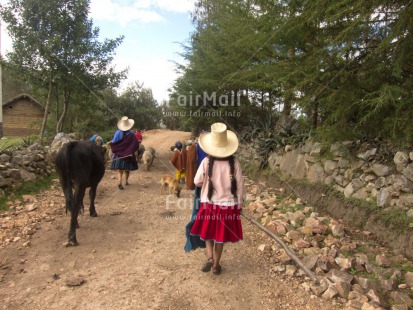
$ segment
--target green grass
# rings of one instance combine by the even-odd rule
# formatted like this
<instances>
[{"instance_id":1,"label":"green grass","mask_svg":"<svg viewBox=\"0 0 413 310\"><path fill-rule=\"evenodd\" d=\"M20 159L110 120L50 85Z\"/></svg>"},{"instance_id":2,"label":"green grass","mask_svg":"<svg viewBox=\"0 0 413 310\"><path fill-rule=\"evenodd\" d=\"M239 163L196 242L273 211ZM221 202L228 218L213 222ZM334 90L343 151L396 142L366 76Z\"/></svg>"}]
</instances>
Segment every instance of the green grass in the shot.
<instances>
[{"instance_id":1,"label":"green grass","mask_svg":"<svg viewBox=\"0 0 413 310\"><path fill-rule=\"evenodd\" d=\"M411 223L413 223L413 218L411 217L407 217L405 213L399 210L388 210L384 211L384 210L379 212L379 214L378 218L384 222L387 226L391 225L397 230L402 232L411 230Z\"/></svg>"},{"instance_id":2,"label":"green grass","mask_svg":"<svg viewBox=\"0 0 413 310\"><path fill-rule=\"evenodd\" d=\"M241 164L244 176L245 175L247 175L251 178L259 178L259 177L262 173L257 164L252 161L247 162L245 161L241 161Z\"/></svg>"},{"instance_id":3,"label":"green grass","mask_svg":"<svg viewBox=\"0 0 413 310\"><path fill-rule=\"evenodd\" d=\"M366 245L362 244L361 245L357 245L356 250L359 252L366 252L367 250L367 249Z\"/></svg>"},{"instance_id":4,"label":"green grass","mask_svg":"<svg viewBox=\"0 0 413 310\"><path fill-rule=\"evenodd\" d=\"M315 156L317 160L318 159L321 163L322 162L326 160L333 160L338 156L336 156L332 153L329 151L323 150L325 151L320 154L321 155Z\"/></svg>"},{"instance_id":5,"label":"green grass","mask_svg":"<svg viewBox=\"0 0 413 310\"><path fill-rule=\"evenodd\" d=\"M364 275L367 273L363 271L359 271L354 268L352 268L348 271L349 273L350 274L354 276L359 276Z\"/></svg>"},{"instance_id":6,"label":"green grass","mask_svg":"<svg viewBox=\"0 0 413 310\"><path fill-rule=\"evenodd\" d=\"M0 139L0 152L1 152L8 148L12 146L16 146L21 145L25 142L24 141L22 137L4 137Z\"/></svg>"},{"instance_id":7,"label":"green grass","mask_svg":"<svg viewBox=\"0 0 413 310\"><path fill-rule=\"evenodd\" d=\"M286 198L281 198L282 199L280 203L277 204L277 209L280 210L284 211L285 213L288 212L295 213L295 212L300 210L301 211L305 209L305 205L299 204L295 204L295 200L293 198L292 202L286 202L284 199ZM280 199L280 197L279 198L277 194L277 198Z\"/></svg>"},{"instance_id":8,"label":"green grass","mask_svg":"<svg viewBox=\"0 0 413 310\"><path fill-rule=\"evenodd\" d=\"M378 280L379 278L379 276L377 274L373 273L369 273L365 271L359 271L354 268L352 268L347 272L352 275L360 278L364 278L372 280Z\"/></svg>"},{"instance_id":9,"label":"green grass","mask_svg":"<svg viewBox=\"0 0 413 310\"><path fill-rule=\"evenodd\" d=\"M353 256L355 252L350 250L351 251L341 251L341 252L345 258L349 258Z\"/></svg>"},{"instance_id":10,"label":"green grass","mask_svg":"<svg viewBox=\"0 0 413 310\"><path fill-rule=\"evenodd\" d=\"M15 194L11 199L8 193L0 199L0 210L9 210L9 206L5 203L11 200L15 201L16 200L22 200L22 195L33 195L38 193L43 190L50 188L52 184L53 179L59 178L58 176L54 171L50 176L34 181L28 182L24 182L21 187L13 192Z\"/></svg>"},{"instance_id":11,"label":"green grass","mask_svg":"<svg viewBox=\"0 0 413 310\"><path fill-rule=\"evenodd\" d=\"M397 266L396 267L402 271L405 272L413 272L413 265L409 264L405 264L399 263L395 265Z\"/></svg>"},{"instance_id":12,"label":"green grass","mask_svg":"<svg viewBox=\"0 0 413 310\"><path fill-rule=\"evenodd\" d=\"M370 261L373 265L373 262L375 262L376 254L371 252L367 252L369 253L366 253L369 263Z\"/></svg>"},{"instance_id":13,"label":"green grass","mask_svg":"<svg viewBox=\"0 0 413 310\"><path fill-rule=\"evenodd\" d=\"M370 202L354 198L345 198L343 194L338 192L332 192L332 195L342 200L346 204L357 206L361 211L365 212L364 216L371 216L376 222L382 223L386 226L399 233L406 233L412 231L413 217L407 217L403 211L394 209L390 210L384 210L376 205L374 202ZM359 226L361 229L363 225Z\"/></svg>"}]
</instances>

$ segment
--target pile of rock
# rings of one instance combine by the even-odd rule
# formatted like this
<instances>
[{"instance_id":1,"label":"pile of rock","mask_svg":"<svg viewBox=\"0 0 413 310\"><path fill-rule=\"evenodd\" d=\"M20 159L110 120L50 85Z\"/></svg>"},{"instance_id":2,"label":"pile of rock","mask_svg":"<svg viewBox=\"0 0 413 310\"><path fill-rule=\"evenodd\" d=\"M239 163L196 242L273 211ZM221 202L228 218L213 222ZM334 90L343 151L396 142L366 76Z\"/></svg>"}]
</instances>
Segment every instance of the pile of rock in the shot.
<instances>
[{"instance_id":1,"label":"pile of rock","mask_svg":"<svg viewBox=\"0 0 413 310\"><path fill-rule=\"evenodd\" d=\"M273 263L273 272L280 272L290 276L304 277L303 287L313 294L328 299L336 298L347 305L347 309L408 309L413 306L413 263L400 255L395 255L389 250L380 246L374 241L371 233L344 226L343 221L337 221L327 216L321 216L314 207L304 205L300 199L293 199L285 194L285 190L266 187L264 183L258 184L249 181L245 183L249 193L247 197L248 209L257 220L269 230L281 238L300 258L306 267L314 272L318 276L319 282L312 282L300 268L299 270L282 247L277 243L260 245L259 249L264 255L268 255Z\"/></svg>"},{"instance_id":2,"label":"pile of rock","mask_svg":"<svg viewBox=\"0 0 413 310\"><path fill-rule=\"evenodd\" d=\"M49 147L36 143L29 146L28 147L22 146L15 149L7 149L0 153L0 197L21 187L22 183L26 181L34 181L45 176L49 176L54 169L54 158L64 143L77 140L73 134L58 133Z\"/></svg>"},{"instance_id":3,"label":"pile of rock","mask_svg":"<svg viewBox=\"0 0 413 310\"><path fill-rule=\"evenodd\" d=\"M5 150L0 155L0 196L3 196L5 193L21 187L22 183L26 181L34 181L39 178L42 178L51 174L53 168L48 158L48 148L39 144L34 144L28 147L24 147L14 150Z\"/></svg>"},{"instance_id":4,"label":"pile of rock","mask_svg":"<svg viewBox=\"0 0 413 310\"><path fill-rule=\"evenodd\" d=\"M53 163L57 153L60 149L62 145L68 142L75 141L76 139L74 134L66 134L62 132L57 134L52 142L48 151L48 159L49 163Z\"/></svg>"}]
</instances>

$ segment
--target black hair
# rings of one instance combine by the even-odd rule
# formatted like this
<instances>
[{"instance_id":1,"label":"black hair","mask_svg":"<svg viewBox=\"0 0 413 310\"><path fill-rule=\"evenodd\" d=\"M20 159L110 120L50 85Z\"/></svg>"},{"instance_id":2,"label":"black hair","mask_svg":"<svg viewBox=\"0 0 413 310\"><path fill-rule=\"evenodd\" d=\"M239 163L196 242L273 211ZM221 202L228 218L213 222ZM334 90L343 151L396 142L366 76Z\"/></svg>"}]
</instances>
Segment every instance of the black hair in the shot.
<instances>
[{"instance_id":1,"label":"black hair","mask_svg":"<svg viewBox=\"0 0 413 310\"><path fill-rule=\"evenodd\" d=\"M235 169L234 164L234 156L230 156L222 159L211 156L209 156L208 173L208 180L209 178L208 185L208 191L207 196L209 200L211 200L213 193L214 190L212 182L212 173L213 167L215 160L226 160L229 162L230 168L230 174L229 176L231 180L231 192L234 197L238 196L237 195L237 184L234 173Z\"/></svg>"}]
</instances>

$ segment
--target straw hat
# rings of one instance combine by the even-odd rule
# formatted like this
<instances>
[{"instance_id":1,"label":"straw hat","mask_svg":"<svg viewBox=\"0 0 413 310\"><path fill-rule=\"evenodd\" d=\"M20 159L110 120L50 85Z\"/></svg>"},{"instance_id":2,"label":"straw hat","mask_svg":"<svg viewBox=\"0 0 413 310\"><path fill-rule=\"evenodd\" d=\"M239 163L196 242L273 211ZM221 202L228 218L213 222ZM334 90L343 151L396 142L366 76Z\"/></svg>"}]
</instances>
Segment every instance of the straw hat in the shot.
<instances>
[{"instance_id":1,"label":"straw hat","mask_svg":"<svg viewBox=\"0 0 413 310\"><path fill-rule=\"evenodd\" d=\"M123 130L121 131L126 131L130 130L133 126L134 125L134 121L133 119L129 119L127 116L123 116L118 122L117 125L118 129Z\"/></svg>"},{"instance_id":2,"label":"straw hat","mask_svg":"<svg viewBox=\"0 0 413 310\"><path fill-rule=\"evenodd\" d=\"M236 135L233 131L227 130L227 126L222 123L215 123L211 125L211 132L200 135L199 140L199 144L203 151L205 151L207 154L217 158L224 158L229 156L235 153L238 147L239 143L238 139Z\"/></svg>"}]
</instances>

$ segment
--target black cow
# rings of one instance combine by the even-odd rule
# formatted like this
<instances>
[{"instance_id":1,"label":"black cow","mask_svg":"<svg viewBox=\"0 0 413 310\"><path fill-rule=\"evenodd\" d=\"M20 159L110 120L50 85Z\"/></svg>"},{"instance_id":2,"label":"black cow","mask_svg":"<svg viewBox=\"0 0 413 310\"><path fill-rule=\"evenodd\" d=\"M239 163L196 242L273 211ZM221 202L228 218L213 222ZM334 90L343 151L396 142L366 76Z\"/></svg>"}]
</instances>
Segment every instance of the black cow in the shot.
<instances>
[{"instance_id":1,"label":"black cow","mask_svg":"<svg viewBox=\"0 0 413 310\"><path fill-rule=\"evenodd\" d=\"M83 199L85 195L86 188L90 187L89 193L90 203L90 216L95 217L97 216L94 203L97 187L105 172L104 149L89 141L78 141L65 143L57 154L55 160L55 166L58 173L60 182L66 199L66 210L71 211L71 218L69 234L68 233L69 240L68 244L73 246L78 245L76 237L76 228L79 227L77 218L80 210L83 205Z\"/></svg>"}]
</instances>

